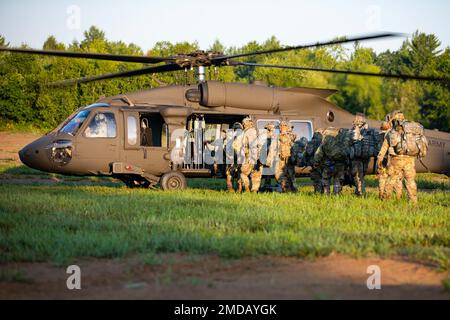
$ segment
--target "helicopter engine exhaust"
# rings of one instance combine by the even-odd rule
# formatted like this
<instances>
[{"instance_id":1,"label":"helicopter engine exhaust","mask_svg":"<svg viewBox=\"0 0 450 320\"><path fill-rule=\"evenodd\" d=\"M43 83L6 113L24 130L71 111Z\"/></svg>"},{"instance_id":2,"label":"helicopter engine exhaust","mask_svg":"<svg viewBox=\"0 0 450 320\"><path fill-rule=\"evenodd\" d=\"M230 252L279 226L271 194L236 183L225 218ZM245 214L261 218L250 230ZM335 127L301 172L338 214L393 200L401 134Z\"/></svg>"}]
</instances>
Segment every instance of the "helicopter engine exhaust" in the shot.
<instances>
[{"instance_id":1,"label":"helicopter engine exhaust","mask_svg":"<svg viewBox=\"0 0 450 320\"><path fill-rule=\"evenodd\" d=\"M272 87L251 85L236 83L227 83L216 81L208 81L199 84L200 98L200 105L207 107L219 107L242 108L257 110L264 110L271 111L276 109L275 97L277 96L276 89Z\"/></svg>"}]
</instances>

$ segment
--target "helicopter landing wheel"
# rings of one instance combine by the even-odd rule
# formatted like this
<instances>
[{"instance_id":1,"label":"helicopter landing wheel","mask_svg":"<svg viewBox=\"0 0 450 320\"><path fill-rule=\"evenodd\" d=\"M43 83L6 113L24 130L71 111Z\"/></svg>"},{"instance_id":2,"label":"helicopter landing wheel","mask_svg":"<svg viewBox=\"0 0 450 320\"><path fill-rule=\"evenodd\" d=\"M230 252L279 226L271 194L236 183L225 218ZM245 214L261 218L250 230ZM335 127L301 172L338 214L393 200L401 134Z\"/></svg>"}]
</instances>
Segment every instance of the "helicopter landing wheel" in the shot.
<instances>
[{"instance_id":1,"label":"helicopter landing wheel","mask_svg":"<svg viewBox=\"0 0 450 320\"><path fill-rule=\"evenodd\" d=\"M181 173L176 171L172 171L165 174L161 177L160 184L162 189L165 190L181 190L186 189L187 185L187 182L185 176Z\"/></svg>"}]
</instances>

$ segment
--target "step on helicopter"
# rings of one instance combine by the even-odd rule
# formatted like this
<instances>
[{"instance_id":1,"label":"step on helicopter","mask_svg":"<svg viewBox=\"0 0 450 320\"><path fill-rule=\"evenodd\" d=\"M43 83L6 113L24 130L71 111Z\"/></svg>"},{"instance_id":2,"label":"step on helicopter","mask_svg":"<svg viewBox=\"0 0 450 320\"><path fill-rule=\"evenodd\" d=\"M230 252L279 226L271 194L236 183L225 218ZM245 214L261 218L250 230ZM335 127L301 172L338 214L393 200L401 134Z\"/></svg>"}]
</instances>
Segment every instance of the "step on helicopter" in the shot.
<instances>
[{"instance_id":1,"label":"step on helicopter","mask_svg":"<svg viewBox=\"0 0 450 320\"><path fill-rule=\"evenodd\" d=\"M337 127L350 127L355 116L325 99L337 91L332 89L297 87L286 88L269 86L258 83L251 84L233 83L206 80L206 68L249 66L257 68L276 68L356 75L366 77L379 77L409 80L449 82L446 78L355 71L243 62L238 59L245 57L384 38L402 36L397 33L380 33L296 46L228 55L218 52L202 51L165 57L137 56L0 47L0 51L24 54L34 54L69 58L106 60L154 65L134 70L61 81L52 85L57 86L68 86L103 80L185 70L196 70L197 84L189 85L170 85L101 98L94 104L78 109L52 131L26 146L19 153L20 160L29 167L44 171L66 175L97 176L108 176L120 179L129 187L153 187L158 184L165 190L186 189L186 177L210 177L223 174L224 166L207 160L211 147L223 132L231 128L234 123L242 121L246 117L251 117L258 130L262 131L268 122L288 121L298 139L302 137L311 138L316 128ZM434 130L424 130L429 143L429 152L423 163L417 163L417 172L450 173L450 134ZM380 121L368 119L369 127L380 128ZM302 168L300 173L308 173L308 168ZM369 174L375 170L372 162Z\"/></svg>"}]
</instances>

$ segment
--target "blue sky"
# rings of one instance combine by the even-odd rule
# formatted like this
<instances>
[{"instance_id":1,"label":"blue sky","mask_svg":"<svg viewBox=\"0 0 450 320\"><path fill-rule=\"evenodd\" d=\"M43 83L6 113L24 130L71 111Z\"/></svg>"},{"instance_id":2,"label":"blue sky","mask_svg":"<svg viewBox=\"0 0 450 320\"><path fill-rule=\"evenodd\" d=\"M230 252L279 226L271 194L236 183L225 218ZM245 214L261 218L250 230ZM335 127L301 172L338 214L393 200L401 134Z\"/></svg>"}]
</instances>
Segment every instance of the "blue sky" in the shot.
<instances>
[{"instance_id":1,"label":"blue sky","mask_svg":"<svg viewBox=\"0 0 450 320\"><path fill-rule=\"evenodd\" d=\"M450 1L442 0L421 1L417 0L377 0L341 1L321 0L316 1L290 0L224 0L220 1L212 0L153 0L49 0L45 1L31 0L0 0L0 34L4 35L12 45L19 45L23 42L35 48L40 48L48 35L53 34L60 41L68 43L75 39L82 39L84 31L92 25L96 25L105 31L108 39L136 43L146 51L158 41L197 41L203 49L208 49L216 38L227 46L240 46L252 40L263 41L274 34L284 44L294 45L331 39L336 36L360 34L379 31L393 31L411 33L417 30L438 35L444 46L450 46ZM371 41L365 45L373 47L378 51L398 48L402 40Z\"/></svg>"}]
</instances>

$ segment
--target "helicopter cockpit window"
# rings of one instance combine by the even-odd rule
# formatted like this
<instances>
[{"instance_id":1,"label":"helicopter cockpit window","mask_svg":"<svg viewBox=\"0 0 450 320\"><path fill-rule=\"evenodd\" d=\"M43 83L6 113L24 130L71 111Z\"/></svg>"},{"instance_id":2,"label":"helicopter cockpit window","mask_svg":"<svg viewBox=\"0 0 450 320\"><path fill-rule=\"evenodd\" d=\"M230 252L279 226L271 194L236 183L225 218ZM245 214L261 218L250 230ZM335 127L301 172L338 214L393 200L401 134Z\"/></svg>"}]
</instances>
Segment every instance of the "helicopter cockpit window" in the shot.
<instances>
[{"instance_id":1,"label":"helicopter cockpit window","mask_svg":"<svg viewBox=\"0 0 450 320\"><path fill-rule=\"evenodd\" d=\"M92 119L85 131L85 136L91 138L112 138L116 137L116 124L115 119L113 113L97 113Z\"/></svg>"},{"instance_id":2,"label":"helicopter cockpit window","mask_svg":"<svg viewBox=\"0 0 450 320\"><path fill-rule=\"evenodd\" d=\"M61 128L60 132L69 134L73 136L77 133L79 129L82 125L88 116L89 116L90 112L89 110L82 110L77 114L66 124Z\"/></svg>"}]
</instances>

